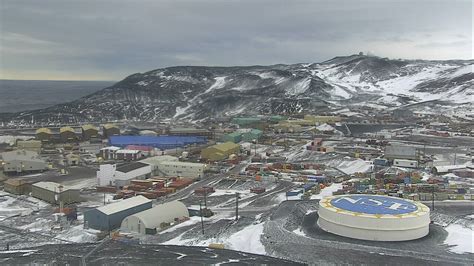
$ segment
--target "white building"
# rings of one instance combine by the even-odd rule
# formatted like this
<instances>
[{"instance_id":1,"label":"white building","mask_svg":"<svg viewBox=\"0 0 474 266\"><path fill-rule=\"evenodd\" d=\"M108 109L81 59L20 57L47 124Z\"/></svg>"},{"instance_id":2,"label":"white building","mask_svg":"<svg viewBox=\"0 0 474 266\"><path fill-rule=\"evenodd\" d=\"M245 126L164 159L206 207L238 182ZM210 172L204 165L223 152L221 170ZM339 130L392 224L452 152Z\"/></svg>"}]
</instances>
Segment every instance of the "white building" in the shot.
<instances>
[{"instance_id":1,"label":"white building","mask_svg":"<svg viewBox=\"0 0 474 266\"><path fill-rule=\"evenodd\" d=\"M180 162L177 157L169 156L165 155L163 156L157 156L148 158L140 161L141 162L148 164L152 167L152 171L154 175L163 176L175 176L191 178L198 178L203 176L204 172L208 167L206 164L186 162Z\"/></svg>"},{"instance_id":2,"label":"white building","mask_svg":"<svg viewBox=\"0 0 474 266\"><path fill-rule=\"evenodd\" d=\"M2 159L1 163L3 166L3 171L6 173L21 173L30 172L43 171L47 169L47 165L45 161L39 157L38 153L33 151L23 150L14 150L16 151L5 152L0 154L1 159Z\"/></svg>"},{"instance_id":3,"label":"white building","mask_svg":"<svg viewBox=\"0 0 474 266\"><path fill-rule=\"evenodd\" d=\"M122 187L130 184L130 181L135 179L142 180L151 177L152 170L150 165L144 163L138 162L127 164L122 166L110 165L112 164L101 165L99 171L97 171L98 186L111 186Z\"/></svg>"},{"instance_id":4,"label":"white building","mask_svg":"<svg viewBox=\"0 0 474 266\"><path fill-rule=\"evenodd\" d=\"M397 159L402 159L415 160L419 159L419 153L416 148L416 147L405 145L395 144L391 144L393 145L386 146L385 149L384 153L384 157L390 160Z\"/></svg>"},{"instance_id":5,"label":"white building","mask_svg":"<svg viewBox=\"0 0 474 266\"><path fill-rule=\"evenodd\" d=\"M188 210L184 204L178 201L170 202L158 205L150 209L131 215L127 217L122 221L121 228L123 231L141 234L155 234L159 231L174 223L175 223L175 219L189 218L189 214Z\"/></svg>"},{"instance_id":6,"label":"white building","mask_svg":"<svg viewBox=\"0 0 474 266\"><path fill-rule=\"evenodd\" d=\"M407 160L399 159L395 159L393 162L393 166L395 166L407 168L418 168L418 162L414 160Z\"/></svg>"}]
</instances>

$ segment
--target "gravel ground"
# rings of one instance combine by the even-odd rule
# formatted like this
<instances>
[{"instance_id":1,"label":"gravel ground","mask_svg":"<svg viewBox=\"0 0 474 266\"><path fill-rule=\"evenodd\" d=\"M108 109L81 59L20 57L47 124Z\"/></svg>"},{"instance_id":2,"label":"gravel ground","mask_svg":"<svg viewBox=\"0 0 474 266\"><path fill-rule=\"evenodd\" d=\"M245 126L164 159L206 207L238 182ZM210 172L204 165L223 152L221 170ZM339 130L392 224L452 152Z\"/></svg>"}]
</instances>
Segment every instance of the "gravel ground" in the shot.
<instances>
[{"instance_id":1,"label":"gravel ground","mask_svg":"<svg viewBox=\"0 0 474 266\"><path fill-rule=\"evenodd\" d=\"M194 247L151 245L140 245L126 244L115 241L110 241L94 252L87 258L86 263L90 265L185 265L240 265L244 264L249 265L299 265L298 263L276 258L228 250L213 249L202 247ZM95 247L91 244L67 244L65 245L47 245L28 251L13 253L4 253L0 252L0 265L80 265L82 258Z\"/></svg>"}]
</instances>

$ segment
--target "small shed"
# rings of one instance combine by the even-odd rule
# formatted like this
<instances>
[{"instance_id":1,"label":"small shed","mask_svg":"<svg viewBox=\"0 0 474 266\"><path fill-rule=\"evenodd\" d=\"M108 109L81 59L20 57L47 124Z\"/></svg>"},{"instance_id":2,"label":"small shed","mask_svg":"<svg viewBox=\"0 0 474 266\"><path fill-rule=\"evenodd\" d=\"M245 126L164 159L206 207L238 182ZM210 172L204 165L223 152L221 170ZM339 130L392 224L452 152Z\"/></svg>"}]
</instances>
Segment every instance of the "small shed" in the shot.
<instances>
[{"instance_id":1,"label":"small shed","mask_svg":"<svg viewBox=\"0 0 474 266\"><path fill-rule=\"evenodd\" d=\"M87 225L91 228L103 231L110 231L119 228L122 222L126 217L151 208L152 206L152 201L142 196L136 196L121 201L109 204L108 205L93 209L84 212L84 220Z\"/></svg>"},{"instance_id":2,"label":"small shed","mask_svg":"<svg viewBox=\"0 0 474 266\"><path fill-rule=\"evenodd\" d=\"M25 195L31 192L31 185L32 181L24 180L26 179L22 179L16 178L18 179L9 179L4 182L4 191L12 194L21 195Z\"/></svg>"},{"instance_id":3,"label":"small shed","mask_svg":"<svg viewBox=\"0 0 474 266\"><path fill-rule=\"evenodd\" d=\"M155 234L159 231L169 226L179 220L189 218L189 214L188 210L184 204L179 201L170 202L158 205L152 208L129 216L122 221L121 228L124 231L142 234Z\"/></svg>"}]
</instances>

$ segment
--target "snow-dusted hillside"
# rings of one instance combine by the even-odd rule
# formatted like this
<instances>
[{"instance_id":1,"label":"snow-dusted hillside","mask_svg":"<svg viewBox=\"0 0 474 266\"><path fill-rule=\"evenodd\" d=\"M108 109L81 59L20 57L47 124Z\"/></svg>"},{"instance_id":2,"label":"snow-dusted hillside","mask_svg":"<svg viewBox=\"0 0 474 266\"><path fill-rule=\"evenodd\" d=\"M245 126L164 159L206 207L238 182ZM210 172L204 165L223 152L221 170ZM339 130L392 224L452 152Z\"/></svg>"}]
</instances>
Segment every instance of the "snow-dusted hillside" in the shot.
<instances>
[{"instance_id":1,"label":"snow-dusted hillside","mask_svg":"<svg viewBox=\"0 0 474 266\"><path fill-rule=\"evenodd\" d=\"M335 108L363 105L378 110L430 100L440 100L458 103L471 103L474 93L473 61L450 61L392 60L371 56L353 55L344 57L338 57L321 63L307 64L236 67L170 67L132 75L110 87L72 102L34 111L0 115L0 121L7 123L43 123L97 121L126 119L131 120L157 120L175 118L196 120L223 115L274 113L296 113L304 111L325 111Z\"/></svg>"}]
</instances>

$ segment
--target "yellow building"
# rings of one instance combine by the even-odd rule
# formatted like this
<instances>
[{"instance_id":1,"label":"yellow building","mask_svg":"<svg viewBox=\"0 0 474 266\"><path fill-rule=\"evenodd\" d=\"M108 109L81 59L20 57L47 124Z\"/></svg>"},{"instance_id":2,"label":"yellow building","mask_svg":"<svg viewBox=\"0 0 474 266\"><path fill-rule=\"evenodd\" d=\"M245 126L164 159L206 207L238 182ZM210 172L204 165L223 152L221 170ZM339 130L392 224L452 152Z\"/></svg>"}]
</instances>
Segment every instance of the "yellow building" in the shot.
<instances>
[{"instance_id":1,"label":"yellow building","mask_svg":"<svg viewBox=\"0 0 474 266\"><path fill-rule=\"evenodd\" d=\"M33 151L39 153L41 152L42 142L38 140L18 140L17 143L17 148L20 149L31 151Z\"/></svg>"},{"instance_id":2,"label":"yellow building","mask_svg":"<svg viewBox=\"0 0 474 266\"><path fill-rule=\"evenodd\" d=\"M204 149L201 152L201 158L213 161L222 160L227 158L232 154L236 154L240 152L240 147L239 145L232 142L225 142L225 143L214 145Z\"/></svg>"},{"instance_id":3,"label":"yellow building","mask_svg":"<svg viewBox=\"0 0 474 266\"><path fill-rule=\"evenodd\" d=\"M340 116L321 116L309 115L305 115L304 118L304 120L310 121L313 123L311 124L320 123L332 123L341 122L342 120Z\"/></svg>"},{"instance_id":4,"label":"yellow building","mask_svg":"<svg viewBox=\"0 0 474 266\"><path fill-rule=\"evenodd\" d=\"M103 127L103 137L105 138L109 138L111 136L120 135L120 130L116 125L112 124L105 124Z\"/></svg>"},{"instance_id":5,"label":"yellow building","mask_svg":"<svg viewBox=\"0 0 474 266\"><path fill-rule=\"evenodd\" d=\"M41 141L46 142L51 140L52 136L52 131L50 129L46 128L40 128L36 130L36 138Z\"/></svg>"},{"instance_id":6,"label":"yellow building","mask_svg":"<svg viewBox=\"0 0 474 266\"><path fill-rule=\"evenodd\" d=\"M294 133L301 132L302 128L302 126L298 124L294 124L282 122L279 123L273 126L274 130L278 132L285 133Z\"/></svg>"},{"instance_id":7,"label":"yellow building","mask_svg":"<svg viewBox=\"0 0 474 266\"><path fill-rule=\"evenodd\" d=\"M92 138L98 138L99 135L98 132L99 131L98 128L93 125L89 124L85 125L84 124L81 128L82 134L82 138L85 140L89 140Z\"/></svg>"},{"instance_id":8,"label":"yellow building","mask_svg":"<svg viewBox=\"0 0 474 266\"><path fill-rule=\"evenodd\" d=\"M61 127L60 130L60 137L62 142L66 142L75 141L77 137L75 132L73 128L69 127Z\"/></svg>"}]
</instances>

